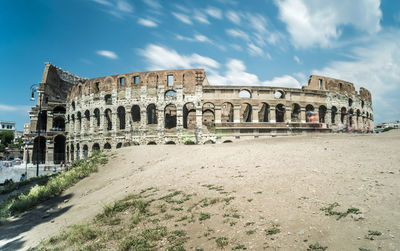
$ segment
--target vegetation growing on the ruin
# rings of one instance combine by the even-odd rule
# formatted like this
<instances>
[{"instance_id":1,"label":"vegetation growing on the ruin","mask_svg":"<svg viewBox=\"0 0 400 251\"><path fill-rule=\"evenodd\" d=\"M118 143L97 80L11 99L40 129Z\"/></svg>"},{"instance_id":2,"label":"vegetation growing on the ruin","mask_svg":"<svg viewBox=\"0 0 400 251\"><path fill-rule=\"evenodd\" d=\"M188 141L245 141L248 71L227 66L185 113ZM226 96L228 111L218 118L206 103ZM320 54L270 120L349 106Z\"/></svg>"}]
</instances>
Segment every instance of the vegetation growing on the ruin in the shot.
<instances>
[{"instance_id":1,"label":"vegetation growing on the ruin","mask_svg":"<svg viewBox=\"0 0 400 251\"><path fill-rule=\"evenodd\" d=\"M97 170L99 164L104 164L108 161L105 156L99 153L98 153L87 159L81 160L74 163L69 171L64 172L54 177L50 178L48 182L43 185L37 184L28 191L22 193L15 197L10 198L4 202L0 204L0 216L4 218L23 212L32 208L42 202L47 200L52 197L58 195L65 190L75 184L80 180L88 176Z\"/></svg>"},{"instance_id":2,"label":"vegetation growing on the ruin","mask_svg":"<svg viewBox=\"0 0 400 251\"><path fill-rule=\"evenodd\" d=\"M332 210L336 207L340 206L340 204L336 202L331 204L327 207L321 208L320 210L325 212L325 215L331 216L332 215L338 215L337 220L341 220L340 219L345 217L350 214L361 214L361 211L357 208L352 207L347 209L345 212L343 212Z\"/></svg>"}]
</instances>

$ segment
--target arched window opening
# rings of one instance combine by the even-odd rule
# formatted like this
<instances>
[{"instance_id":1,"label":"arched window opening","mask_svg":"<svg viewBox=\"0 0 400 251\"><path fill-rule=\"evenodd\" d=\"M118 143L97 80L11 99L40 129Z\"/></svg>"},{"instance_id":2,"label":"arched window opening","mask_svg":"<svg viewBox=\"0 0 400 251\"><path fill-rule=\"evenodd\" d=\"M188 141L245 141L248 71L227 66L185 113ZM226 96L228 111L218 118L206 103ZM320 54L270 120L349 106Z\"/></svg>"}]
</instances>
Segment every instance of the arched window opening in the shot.
<instances>
[{"instance_id":1,"label":"arched window opening","mask_svg":"<svg viewBox=\"0 0 400 251\"><path fill-rule=\"evenodd\" d=\"M32 156L32 160L33 164L37 164L37 162L38 160L40 164L44 164L45 163L46 153L46 142L45 137L40 136L40 141L38 137L37 136L34 140L34 144Z\"/></svg>"},{"instance_id":2,"label":"arched window opening","mask_svg":"<svg viewBox=\"0 0 400 251\"><path fill-rule=\"evenodd\" d=\"M246 103L245 103L241 105L241 111L240 109L241 117L241 122L252 122L252 106L250 104Z\"/></svg>"},{"instance_id":3,"label":"arched window opening","mask_svg":"<svg viewBox=\"0 0 400 251\"><path fill-rule=\"evenodd\" d=\"M284 122L285 108L283 104L278 104L276 107L275 111L276 115L276 122Z\"/></svg>"},{"instance_id":4,"label":"arched window opening","mask_svg":"<svg viewBox=\"0 0 400 251\"><path fill-rule=\"evenodd\" d=\"M259 108L258 116L259 122L269 122L269 114L270 108L268 104L266 103L261 103L260 107Z\"/></svg>"},{"instance_id":5,"label":"arched window opening","mask_svg":"<svg viewBox=\"0 0 400 251\"><path fill-rule=\"evenodd\" d=\"M175 105L171 104L170 104L166 106L164 112L165 128L168 129L175 128L177 123L177 110Z\"/></svg>"},{"instance_id":6,"label":"arched window opening","mask_svg":"<svg viewBox=\"0 0 400 251\"><path fill-rule=\"evenodd\" d=\"M133 105L131 109L131 116L132 122L140 122L141 116L140 112L140 108L139 105Z\"/></svg>"},{"instance_id":7,"label":"arched window opening","mask_svg":"<svg viewBox=\"0 0 400 251\"><path fill-rule=\"evenodd\" d=\"M341 120L340 118L342 125L344 122L345 117L347 113L347 112L345 107L342 107L341 110Z\"/></svg>"},{"instance_id":8,"label":"arched window opening","mask_svg":"<svg viewBox=\"0 0 400 251\"><path fill-rule=\"evenodd\" d=\"M110 109L106 109L105 112L105 114L104 114L107 125L107 129L108 131L112 130L112 111Z\"/></svg>"},{"instance_id":9,"label":"arched window opening","mask_svg":"<svg viewBox=\"0 0 400 251\"><path fill-rule=\"evenodd\" d=\"M364 102L365 101L361 100L361 107L364 108Z\"/></svg>"},{"instance_id":10,"label":"arched window opening","mask_svg":"<svg viewBox=\"0 0 400 251\"><path fill-rule=\"evenodd\" d=\"M147 145L157 145L156 142L152 141L150 141L150 143L149 141Z\"/></svg>"},{"instance_id":11,"label":"arched window opening","mask_svg":"<svg viewBox=\"0 0 400 251\"><path fill-rule=\"evenodd\" d=\"M54 108L53 111L54 114L65 114L66 112L66 111L65 107L61 106L58 106Z\"/></svg>"},{"instance_id":12,"label":"arched window opening","mask_svg":"<svg viewBox=\"0 0 400 251\"><path fill-rule=\"evenodd\" d=\"M94 111L95 121L96 122L95 125L97 128L100 127L100 111L97 107Z\"/></svg>"},{"instance_id":13,"label":"arched window opening","mask_svg":"<svg viewBox=\"0 0 400 251\"><path fill-rule=\"evenodd\" d=\"M192 103L188 103L183 106L183 127L187 129L194 129L196 125L196 108L194 104Z\"/></svg>"},{"instance_id":14,"label":"arched window opening","mask_svg":"<svg viewBox=\"0 0 400 251\"><path fill-rule=\"evenodd\" d=\"M53 120L53 126L52 131L65 131L65 122L63 117L55 117Z\"/></svg>"},{"instance_id":15,"label":"arched window opening","mask_svg":"<svg viewBox=\"0 0 400 251\"><path fill-rule=\"evenodd\" d=\"M121 106L120 105L117 109L118 122L119 126L118 128L121 130L124 130L125 128L125 108Z\"/></svg>"},{"instance_id":16,"label":"arched window opening","mask_svg":"<svg viewBox=\"0 0 400 251\"><path fill-rule=\"evenodd\" d=\"M89 110L86 110L84 114L85 118L85 128L87 131L90 127L90 114Z\"/></svg>"},{"instance_id":17,"label":"arched window opening","mask_svg":"<svg viewBox=\"0 0 400 251\"><path fill-rule=\"evenodd\" d=\"M319 88L319 89L323 89L323 80L321 79L318 80Z\"/></svg>"},{"instance_id":18,"label":"arched window opening","mask_svg":"<svg viewBox=\"0 0 400 251\"><path fill-rule=\"evenodd\" d=\"M74 145L72 143L71 146L70 151L71 161L74 161L75 159L74 153L75 153L74 149Z\"/></svg>"},{"instance_id":19,"label":"arched window opening","mask_svg":"<svg viewBox=\"0 0 400 251\"><path fill-rule=\"evenodd\" d=\"M94 84L94 93L98 93L100 90L100 84L101 83L97 82L95 83Z\"/></svg>"},{"instance_id":20,"label":"arched window opening","mask_svg":"<svg viewBox=\"0 0 400 251\"><path fill-rule=\"evenodd\" d=\"M353 103L353 101L350 97L348 100L348 106L351 107Z\"/></svg>"},{"instance_id":21,"label":"arched window opening","mask_svg":"<svg viewBox=\"0 0 400 251\"><path fill-rule=\"evenodd\" d=\"M84 145L83 148L83 156L84 158L88 158L89 150L87 145Z\"/></svg>"},{"instance_id":22,"label":"arched window opening","mask_svg":"<svg viewBox=\"0 0 400 251\"><path fill-rule=\"evenodd\" d=\"M123 147L129 147L130 145L130 143L129 142L125 142L123 145Z\"/></svg>"},{"instance_id":23,"label":"arched window opening","mask_svg":"<svg viewBox=\"0 0 400 251\"><path fill-rule=\"evenodd\" d=\"M285 97L285 93L283 91L279 90L278 90L274 93L274 97L277 99L284 99Z\"/></svg>"},{"instance_id":24,"label":"arched window opening","mask_svg":"<svg viewBox=\"0 0 400 251\"><path fill-rule=\"evenodd\" d=\"M74 100L71 104L71 106L74 112L75 110L75 103Z\"/></svg>"},{"instance_id":25,"label":"arched window opening","mask_svg":"<svg viewBox=\"0 0 400 251\"><path fill-rule=\"evenodd\" d=\"M234 122L233 116L234 114L234 107L232 103L226 102L227 103L223 103L221 109L221 122Z\"/></svg>"},{"instance_id":26,"label":"arched window opening","mask_svg":"<svg viewBox=\"0 0 400 251\"><path fill-rule=\"evenodd\" d=\"M294 103L292 107L291 120L293 122L298 122L300 121L300 117L301 109L299 104L295 103Z\"/></svg>"},{"instance_id":27,"label":"arched window opening","mask_svg":"<svg viewBox=\"0 0 400 251\"><path fill-rule=\"evenodd\" d=\"M339 83L339 90L343 90L343 84L341 83Z\"/></svg>"},{"instance_id":28,"label":"arched window opening","mask_svg":"<svg viewBox=\"0 0 400 251\"><path fill-rule=\"evenodd\" d=\"M167 85L170 87L174 85L174 76L172 75L168 75L167 78Z\"/></svg>"},{"instance_id":29,"label":"arched window opening","mask_svg":"<svg viewBox=\"0 0 400 251\"><path fill-rule=\"evenodd\" d=\"M125 84L125 77L120 77L119 80L119 84L122 88Z\"/></svg>"},{"instance_id":30,"label":"arched window opening","mask_svg":"<svg viewBox=\"0 0 400 251\"><path fill-rule=\"evenodd\" d=\"M80 147L79 142L76 146L76 159L79 160L80 160Z\"/></svg>"},{"instance_id":31,"label":"arched window opening","mask_svg":"<svg viewBox=\"0 0 400 251\"><path fill-rule=\"evenodd\" d=\"M135 76L134 75L133 80L134 85L138 85L140 80L139 76Z\"/></svg>"},{"instance_id":32,"label":"arched window opening","mask_svg":"<svg viewBox=\"0 0 400 251\"><path fill-rule=\"evenodd\" d=\"M325 123L325 117L327 109L325 106L321 105L319 108L319 114L318 112L319 118L319 123Z\"/></svg>"},{"instance_id":33,"label":"arched window opening","mask_svg":"<svg viewBox=\"0 0 400 251\"><path fill-rule=\"evenodd\" d=\"M41 113L38 114L38 118L37 125L36 129L41 131L42 132L46 132L47 128L47 111L43 111L42 109Z\"/></svg>"},{"instance_id":34,"label":"arched window opening","mask_svg":"<svg viewBox=\"0 0 400 251\"><path fill-rule=\"evenodd\" d=\"M77 115L77 133L80 133L81 132L82 122L82 117L81 112L78 112Z\"/></svg>"},{"instance_id":35,"label":"arched window opening","mask_svg":"<svg viewBox=\"0 0 400 251\"><path fill-rule=\"evenodd\" d=\"M98 143L94 143L92 147L93 154L94 153L101 151L100 150L100 145Z\"/></svg>"},{"instance_id":36,"label":"arched window opening","mask_svg":"<svg viewBox=\"0 0 400 251\"><path fill-rule=\"evenodd\" d=\"M175 145L177 144L173 141L170 141L166 142L166 145Z\"/></svg>"},{"instance_id":37,"label":"arched window opening","mask_svg":"<svg viewBox=\"0 0 400 251\"><path fill-rule=\"evenodd\" d=\"M173 90L169 90L165 92L165 99L176 99L177 95L176 91Z\"/></svg>"},{"instance_id":38,"label":"arched window opening","mask_svg":"<svg viewBox=\"0 0 400 251\"><path fill-rule=\"evenodd\" d=\"M112 105L112 98L111 94L106 94L108 95L104 95L106 96L104 97L106 105Z\"/></svg>"},{"instance_id":39,"label":"arched window opening","mask_svg":"<svg viewBox=\"0 0 400 251\"><path fill-rule=\"evenodd\" d=\"M122 147L122 142L119 142L116 146L117 150L118 149Z\"/></svg>"},{"instance_id":40,"label":"arched window opening","mask_svg":"<svg viewBox=\"0 0 400 251\"><path fill-rule=\"evenodd\" d=\"M157 124L157 113L156 106L154 104L150 104L149 106L148 104L147 111L147 124Z\"/></svg>"},{"instance_id":41,"label":"arched window opening","mask_svg":"<svg viewBox=\"0 0 400 251\"><path fill-rule=\"evenodd\" d=\"M104 149L109 150L111 149L111 145L108 143L107 142L104 146Z\"/></svg>"},{"instance_id":42,"label":"arched window opening","mask_svg":"<svg viewBox=\"0 0 400 251\"><path fill-rule=\"evenodd\" d=\"M349 119L348 123L349 121L349 126L352 127L353 125L353 117L354 113L353 109L350 109L349 112Z\"/></svg>"},{"instance_id":43,"label":"arched window opening","mask_svg":"<svg viewBox=\"0 0 400 251\"><path fill-rule=\"evenodd\" d=\"M309 123L317 123L318 121L318 119L316 117L316 112L314 111L314 107L310 104L306 106L306 122Z\"/></svg>"},{"instance_id":44,"label":"arched window opening","mask_svg":"<svg viewBox=\"0 0 400 251\"><path fill-rule=\"evenodd\" d=\"M251 98L252 96L251 97L251 92L249 90L243 89L245 90L241 90L239 93L239 97L242 98Z\"/></svg>"},{"instance_id":45,"label":"arched window opening","mask_svg":"<svg viewBox=\"0 0 400 251\"><path fill-rule=\"evenodd\" d=\"M331 109L331 123L334 124L337 122L335 120L337 112L337 109L334 105Z\"/></svg>"},{"instance_id":46,"label":"arched window opening","mask_svg":"<svg viewBox=\"0 0 400 251\"><path fill-rule=\"evenodd\" d=\"M202 124L208 128L209 129L214 128L215 126L215 116L214 111L210 109L207 109L203 111L202 118Z\"/></svg>"}]
</instances>

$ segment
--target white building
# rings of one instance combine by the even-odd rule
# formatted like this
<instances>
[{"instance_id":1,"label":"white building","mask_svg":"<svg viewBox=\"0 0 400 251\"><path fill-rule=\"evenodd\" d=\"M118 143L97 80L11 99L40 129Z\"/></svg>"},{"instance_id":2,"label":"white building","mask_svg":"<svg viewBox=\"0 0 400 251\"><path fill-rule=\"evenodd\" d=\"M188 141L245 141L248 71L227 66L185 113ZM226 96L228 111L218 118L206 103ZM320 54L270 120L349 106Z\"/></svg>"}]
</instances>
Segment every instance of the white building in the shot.
<instances>
[{"instance_id":1,"label":"white building","mask_svg":"<svg viewBox=\"0 0 400 251\"><path fill-rule=\"evenodd\" d=\"M11 131L15 132L15 122L7 121L0 121L0 132L5 131Z\"/></svg>"}]
</instances>

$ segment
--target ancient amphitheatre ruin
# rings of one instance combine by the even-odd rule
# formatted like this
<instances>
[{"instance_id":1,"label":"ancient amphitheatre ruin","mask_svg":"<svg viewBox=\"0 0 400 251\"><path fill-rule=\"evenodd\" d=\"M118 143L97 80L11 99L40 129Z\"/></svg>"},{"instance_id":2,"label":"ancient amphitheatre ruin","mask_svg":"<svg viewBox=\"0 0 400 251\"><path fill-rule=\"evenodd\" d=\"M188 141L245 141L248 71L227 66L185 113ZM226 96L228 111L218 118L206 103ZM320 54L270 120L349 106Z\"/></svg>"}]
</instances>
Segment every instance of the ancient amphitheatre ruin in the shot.
<instances>
[{"instance_id":1,"label":"ancient amphitheatre ruin","mask_svg":"<svg viewBox=\"0 0 400 251\"><path fill-rule=\"evenodd\" d=\"M39 86L43 93L42 100L38 100L36 106L32 107L30 114L30 124L25 135L30 142L25 153L25 158L30 162L35 162L38 148L40 162L48 164L73 161L89 155L94 151L106 149L113 149L131 145L156 144L193 144L197 139L199 144L228 142L237 140L314 132L335 132L342 130L363 133L372 131L373 115L371 93L363 87L357 92L353 84L346 81L313 75L309 77L308 85L301 88L289 88L258 86L223 86L208 82L205 71L201 69L169 70L130 73L87 79L70 73L46 62L42 81ZM43 134L37 138L38 129ZM43 112L39 114L39 102Z\"/></svg>"}]
</instances>

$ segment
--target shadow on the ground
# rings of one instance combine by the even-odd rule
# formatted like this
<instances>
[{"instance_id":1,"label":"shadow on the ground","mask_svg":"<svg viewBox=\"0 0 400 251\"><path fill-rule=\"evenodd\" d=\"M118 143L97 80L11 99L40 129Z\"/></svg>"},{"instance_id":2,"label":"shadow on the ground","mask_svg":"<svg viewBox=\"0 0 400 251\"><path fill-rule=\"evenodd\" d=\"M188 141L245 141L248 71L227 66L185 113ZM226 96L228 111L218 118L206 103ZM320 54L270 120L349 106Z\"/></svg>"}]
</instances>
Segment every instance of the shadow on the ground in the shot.
<instances>
[{"instance_id":1,"label":"shadow on the ground","mask_svg":"<svg viewBox=\"0 0 400 251\"><path fill-rule=\"evenodd\" d=\"M35 208L29 211L22 214L14 219L10 219L4 223L0 227L0 250L19 250L23 248L25 242L23 238L22 234L39 225L48 222L61 215L68 211L71 207L71 205L63 207L59 207L60 204L64 204L65 200L69 200L73 194L69 194L62 196L58 196L49 200L44 202Z\"/></svg>"}]
</instances>

